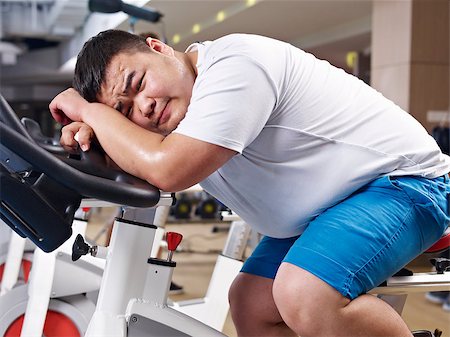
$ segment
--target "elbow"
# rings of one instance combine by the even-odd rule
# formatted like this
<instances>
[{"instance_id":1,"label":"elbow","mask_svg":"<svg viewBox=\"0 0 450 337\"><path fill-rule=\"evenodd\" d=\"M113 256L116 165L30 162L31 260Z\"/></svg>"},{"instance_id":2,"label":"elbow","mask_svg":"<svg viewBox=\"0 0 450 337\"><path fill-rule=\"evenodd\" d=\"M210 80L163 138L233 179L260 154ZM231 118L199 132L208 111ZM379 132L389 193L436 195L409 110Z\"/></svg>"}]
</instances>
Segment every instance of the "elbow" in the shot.
<instances>
[{"instance_id":1,"label":"elbow","mask_svg":"<svg viewBox=\"0 0 450 337\"><path fill-rule=\"evenodd\" d=\"M178 192L175 190L177 170L170 170L168 166L168 161L165 156L161 154L157 154L153 153L144 164L140 166L139 175L150 184L163 191L168 192ZM139 158L147 158L146 153Z\"/></svg>"},{"instance_id":2,"label":"elbow","mask_svg":"<svg viewBox=\"0 0 450 337\"><path fill-rule=\"evenodd\" d=\"M170 181L161 181L158 185L157 187L161 190L165 192L178 192L186 189L193 185L193 184L180 183L172 180L168 180Z\"/></svg>"},{"instance_id":3,"label":"elbow","mask_svg":"<svg viewBox=\"0 0 450 337\"><path fill-rule=\"evenodd\" d=\"M146 178L146 181L153 185L159 189L165 192L177 192L185 189L191 186L185 182L178 179L176 175L172 175L166 172L163 172L159 174L154 174Z\"/></svg>"},{"instance_id":4,"label":"elbow","mask_svg":"<svg viewBox=\"0 0 450 337\"><path fill-rule=\"evenodd\" d=\"M197 175L190 173L188 169L182 167L178 161L171 160L168 156L161 154L157 156L154 153L150 165L145 165L145 169L142 169L141 172L146 181L163 191L168 192L177 192L186 189L195 184L199 181Z\"/></svg>"},{"instance_id":5,"label":"elbow","mask_svg":"<svg viewBox=\"0 0 450 337\"><path fill-rule=\"evenodd\" d=\"M177 190L172 182L165 180L158 180L154 185L162 191L167 192L177 192L180 190Z\"/></svg>"}]
</instances>

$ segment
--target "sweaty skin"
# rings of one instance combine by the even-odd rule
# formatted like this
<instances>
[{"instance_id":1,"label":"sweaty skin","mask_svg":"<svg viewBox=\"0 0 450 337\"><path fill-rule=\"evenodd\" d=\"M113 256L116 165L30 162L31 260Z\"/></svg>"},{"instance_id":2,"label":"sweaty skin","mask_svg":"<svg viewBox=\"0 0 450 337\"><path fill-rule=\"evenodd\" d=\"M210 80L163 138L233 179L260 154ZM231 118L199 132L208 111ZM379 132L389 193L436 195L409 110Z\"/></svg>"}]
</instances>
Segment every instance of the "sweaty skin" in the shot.
<instances>
[{"instance_id":1,"label":"sweaty skin","mask_svg":"<svg viewBox=\"0 0 450 337\"><path fill-rule=\"evenodd\" d=\"M219 146L174 133L171 133L185 116L190 100L196 73L196 53L187 54L176 52L172 48L157 40L150 38L146 40L150 51L131 54L121 53L113 58L107 68L105 79L98 97L98 102L89 103L71 88L61 93L52 100L49 107L54 119L64 124L72 122L63 128L61 142L64 147L73 148L80 144L83 150L87 149L94 134L105 151L116 164L125 171L143 179L165 191L178 191L198 183L227 162L236 152ZM73 137L78 133L78 143Z\"/></svg>"}]
</instances>

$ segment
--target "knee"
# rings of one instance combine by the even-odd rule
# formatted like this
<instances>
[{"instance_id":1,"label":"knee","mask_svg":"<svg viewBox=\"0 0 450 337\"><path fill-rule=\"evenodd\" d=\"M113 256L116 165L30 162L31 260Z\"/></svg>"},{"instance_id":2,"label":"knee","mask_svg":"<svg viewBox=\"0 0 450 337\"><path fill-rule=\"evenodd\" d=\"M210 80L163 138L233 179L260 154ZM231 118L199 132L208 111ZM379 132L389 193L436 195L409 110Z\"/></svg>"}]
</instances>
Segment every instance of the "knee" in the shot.
<instances>
[{"instance_id":1,"label":"knee","mask_svg":"<svg viewBox=\"0 0 450 337\"><path fill-rule=\"evenodd\" d=\"M252 307L252 302L248 295L247 287L245 283L238 277L233 281L233 282L229 289L228 296L230 307L230 309L232 316L238 318L242 316L236 313L248 312Z\"/></svg>"},{"instance_id":2,"label":"knee","mask_svg":"<svg viewBox=\"0 0 450 337\"><path fill-rule=\"evenodd\" d=\"M316 334L310 334L310 328L316 326L315 316L311 309L308 305L308 301L303 301L304 296L302 294L290 289L290 284L283 282L276 278L274 281L273 290L272 289L274 301L281 316L286 325L301 336L307 336L318 335Z\"/></svg>"},{"instance_id":3,"label":"knee","mask_svg":"<svg viewBox=\"0 0 450 337\"><path fill-rule=\"evenodd\" d=\"M289 285L281 284L275 280L273 290L273 297L279 312L285 324L299 335L304 337L311 336L320 336L318 329L324 323L321 318L321 313L317 311L307 298L308 294L303 296L297 292L294 297L293 292L289 290Z\"/></svg>"},{"instance_id":4,"label":"knee","mask_svg":"<svg viewBox=\"0 0 450 337\"><path fill-rule=\"evenodd\" d=\"M299 278L293 281L291 275L282 272L275 278L272 290L274 301L283 320L289 328L291 328L297 334L304 337L311 336L320 336L332 334L329 330L332 324L333 314L329 315L331 307L336 308L327 297L323 295L322 289L311 285L310 281L304 278ZM327 317L327 321L324 321L324 317Z\"/></svg>"},{"instance_id":5,"label":"knee","mask_svg":"<svg viewBox=\"0 0 450 337\"><path fill-rule=\"evenodd\" d=\"M230 309L233 320L237 328L253 325L265 326L281 322L281 318L277 312L271 293L272 284L272 280L256 277L245 273L238 275L232 284L229 290L229 294Z\"/></svg>"},{"instance_id":6,"label":"knee","mask_svg":"<svg viewBox=\"0 0 450 337\"><path fill-rule=\"evenodd\" d=\"M228 294L228 299L230 304L230 308L233 309L233 308L240 299L241 288L239 285L238 279L236 278L232 283L229 289Z\"/></svg>"}]
</instances>

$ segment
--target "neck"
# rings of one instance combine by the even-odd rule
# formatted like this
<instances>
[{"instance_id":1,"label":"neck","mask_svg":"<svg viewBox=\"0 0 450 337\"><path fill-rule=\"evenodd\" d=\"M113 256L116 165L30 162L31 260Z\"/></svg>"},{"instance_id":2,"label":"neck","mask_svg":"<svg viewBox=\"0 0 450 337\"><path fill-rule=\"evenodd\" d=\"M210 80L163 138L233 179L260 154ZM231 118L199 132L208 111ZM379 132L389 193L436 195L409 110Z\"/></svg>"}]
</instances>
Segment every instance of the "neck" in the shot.
<instances>
[{"instance_id":1,"label":"neck","mask_svg":"<svg viewBox=\"0 0 450 337\"><path fill-rule=\"evenodd\" d=\"M198 57L198 53L197 51L193 51L195 52L181 53L184 61L187 66L191 69L194 76L195 78L198 74L198 70L196 66Z\"/></svg>"}]
</instances>

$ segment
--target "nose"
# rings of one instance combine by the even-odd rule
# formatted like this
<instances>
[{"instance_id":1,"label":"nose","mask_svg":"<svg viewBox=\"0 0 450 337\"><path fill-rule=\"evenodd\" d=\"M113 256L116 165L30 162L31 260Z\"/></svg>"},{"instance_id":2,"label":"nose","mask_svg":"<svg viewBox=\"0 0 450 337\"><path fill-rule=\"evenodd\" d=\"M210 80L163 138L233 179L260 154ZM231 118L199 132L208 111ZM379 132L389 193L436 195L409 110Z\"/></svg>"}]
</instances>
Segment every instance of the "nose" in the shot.
<instances>
[{"instance_id":1,"label":"nose","mask_svg":"<svg viewBox=\"0 0 450 337\"><path fill-rule=\"evenodd\" d=\"M135 98L135 105L134 109L137 108L140 112L142 116L147 117L148 117L153 113L156 103L154 99L148 97L144 97L144 95L141 95Z\"/></svg>"}]
</instances>

